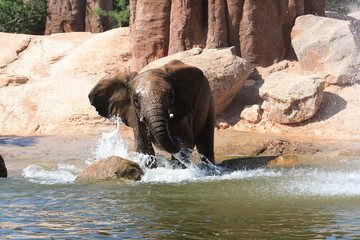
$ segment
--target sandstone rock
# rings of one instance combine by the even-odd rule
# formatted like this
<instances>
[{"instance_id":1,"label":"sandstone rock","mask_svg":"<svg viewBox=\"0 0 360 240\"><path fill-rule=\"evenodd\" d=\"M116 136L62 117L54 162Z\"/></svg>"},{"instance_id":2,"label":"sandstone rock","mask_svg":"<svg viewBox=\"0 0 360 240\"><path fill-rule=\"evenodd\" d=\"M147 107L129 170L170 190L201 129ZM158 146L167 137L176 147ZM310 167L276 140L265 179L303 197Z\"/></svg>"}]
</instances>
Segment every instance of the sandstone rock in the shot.
<instances>
[{"instance_id":1,"label":"sandstone rock","mask_svg":"<svg viewBox=\"0 0 360 240\"><path fill-rule=\"evenodd\" d=\"M234 55L235 48L211 49L207 49L203 50L199 48L194 48L194 49L182 52L163 58L151 63L141 70L141 72L145 71L149 69L161 67L173 59L177 59L187 64L197 67L202 70L204 74L210 82L210 86L213 94L215 106L215 113L218 114L222 112L231 102L236 94L240 91L252 69L250 65L243 59Z\"/></svg>"},{"instance_id":2,"label":"sandstone rock","mask_svg":"<svg viewBox=\"0 0 360 240\"><path fill-rule=\"evenodd\" d=\"M359 20L360 20L360 11L354 11L356 12L352 12L347 15L354 18L355 18Z\"/></svg>"},{"instance_id":3,"label":"sandstone rock","mask_svg":"<svg viewBox=\"0 0 360 240\"><path fill-rule=\"evenodd\" d=\"M78 134L90 134L110 126L110 121L101 118L89 102L87 95L98 80L107 73L129 70L131 55L129 51L129 43L128 28L119 28L103 33L94 34L88 33L75 33L53 34L49 36L27 36L31 41L24 51L13 61L5 66L0 74L0 134L5 135ZM16 34L6 34L0 33L0 41L6 42L7 37L15 35L21 39L26 35ZM0 62L5 57L1 55Z\"/></svg>"},{"instance_id":4,"label":"sandstone rock","mask_svg":"<svg viewBox=\"0 0 360 240\"><path fill-rule=\"evenodd\" d=\"M352 84L360 81L360 35L353 30L357 29L355 23L341 20L327 18L310 15L306 15L297 18L291 34L292 42L295 52L303 69L309 71L316 71L326 77L326 83L342 85L347 84Z\"/></svg>"},{"instance_id":5,"label":"sandstone rock","mask_svg":"<svg viewBox=\"0 0 360 240\"><path fill-rule=\"evenodd\" d=\"M256 124L260 122L261 120L261 109L260 105L254 104L256 105L251 105L245 106L245 107L242 111L240 117L248 122Z\"/></svg>"},{"instance_id":6,"label":"sandstone rock","mask_svg":"<svg viewBox=\"0 0 360 240\"><path fill-rule=\"evenodd\" d=\"M261 107L266 112L267 112L271 120L284 124L298 123L308 119L314 116L319 107L322 100L325 83L325 79L319 76L304 76L295 74L291 74L283 72L277 72L271 74L266 78L264 83L259 92L261 97L264 101Z\"/></svg>"},{"instance_id":7,"label":"sandstone rock","mask_svg":"<svg viewBox=\"0 0 360 240\"><path fill-rule=\"evenodd\" d=\"M7 168L6 168L4 160L0 154L0 178L7 178Z\"/></svg>"},{"instance_id":8,"label":"sandstone rock","mask_svg":"<svg viewBox=\"0 0 360 240\"><path fill-rule=\"evenodd\" d=\"M0 88L10 86L16 86L20 84L24 84L28 82L29 79L26 77L25 76L13 75L0 74Z\"/></svg>"},{"instance_id":9,"label":"sandstone rock","mask_svg":"<svg viewBox=\"0 0 360 240\"><path fill-rule=\"evenodd\" d=\"M290 36L291 29L296 16L303 14L305 10L310 13L322 14L324 10L324 0L277 1L245 0L220 0L216 1L166 0L157 1L147 0L130 0L131 15L130 20L131 36L133 55L133 61L132 70L137 71L149 63L159 58L196 47L214 48L235 46L237 55L242 57L252 64L263 66L267 66L280 61L293 53Z\"/></svg>"},{"instance_id":10,"label":"sandstone rock","mask_svg":"<svg viewBox=\"0 0 360 240\"><path fill-rule=\"evenodd\" d=\"M84 23L85 15L85 7L86 1L82 0L49 0L47 7L47 20L46 25L45 34L50 35L48 34L80 31L84 31L85 27Z\"/></svg>"},{"instance_id":11,"label":"sandstone rock","mask_svg":"<svg viewBox=\"0 0 360 240\"><path fill-rule=\"evenodd\" d=\"M295 155L282 155L284 156L280 156L275 159L268 162L267 167L292 167L299 166L299 162L297 156Z\"/></svg>"},{"instance_id":12,"label":"sandstone rock","mask_svg":"<svg viewBox=\"0 0 360 240\"><path fill-rule=\"evenodd\" d=\"M76 180L110 180L121 179L136 180L140 180L141 176L143 175L143 171L137 163L122 158L120 157L112 156L107 158L99 160L99 161L92 164L86 168L77 176Z\"/></svg>"},{"instance_id":13,"label":"sandstone rock","mask_svg":"<svg viewBox=\"0 0 360 240\"><path fill-rule=\"evenodd\" d=\"M85 31L88 32L96 33L103 32L107 31L115 27L115 26L114 22L111 22L108 17L102 16L96 16L93 12L93 10L100 9L104 10L105 11L112 11L113 9L112 2L114 1L104 0L87 0L86 4L85 23Z\"/></svg>"},{"instance_id":14,"label":"sandstone rock","mask_svg":"<svg viewBox=\"0 0 360 240\"><path fill-rule=\"evenodd\" d=\"M0 50L0 74L1 72L1 68L3 68L10 63L18 59L18 55L27 48L31 40L31 37L27 35L22 35L6 33L0 33L0 45L3 46L7 46L5 47L1 47Z\"/></svg>"}]
</instances>

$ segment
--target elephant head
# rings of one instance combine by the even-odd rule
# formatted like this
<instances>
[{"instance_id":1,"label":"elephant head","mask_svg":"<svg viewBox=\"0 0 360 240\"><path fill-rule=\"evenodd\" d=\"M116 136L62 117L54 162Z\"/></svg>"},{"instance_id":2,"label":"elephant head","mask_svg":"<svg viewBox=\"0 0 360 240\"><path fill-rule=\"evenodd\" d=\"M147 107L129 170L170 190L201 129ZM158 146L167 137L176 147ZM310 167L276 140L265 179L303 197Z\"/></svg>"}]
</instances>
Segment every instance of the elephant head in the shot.
<instances>
[{"instance_id":1,"label":"elephant head","mask_svg":"<svg viewBox=\"0 0 360 240\"><path fill-rule=\"evenodd\" d=\"M151 134L156 143L167 152L172 153L177 153L180 149L179 143L175 139L169 132L169 124L175 125L181 122L186 116L194 114L194 110L197 104L199 95L206 79L200 69L185 64L178 60L174 60L160 68L148 70L139 74L132 72L121 73L104 77L99 81L89 94L89 98L91 103L101 115L108 118L112 116L119 116L126 125L134 128L135 135L139 135L143 139L147 135ZM137 151L141 151L141 147Z\"/></svg>"}]
</instances>

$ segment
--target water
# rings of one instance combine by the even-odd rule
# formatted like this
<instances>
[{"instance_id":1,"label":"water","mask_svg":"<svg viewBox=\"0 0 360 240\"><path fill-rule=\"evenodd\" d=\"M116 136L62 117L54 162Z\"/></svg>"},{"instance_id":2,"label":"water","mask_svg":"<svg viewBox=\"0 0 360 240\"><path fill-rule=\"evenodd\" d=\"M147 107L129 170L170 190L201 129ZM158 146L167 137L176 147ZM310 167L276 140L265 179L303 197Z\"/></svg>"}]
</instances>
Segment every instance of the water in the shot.
<instances>
[{"instance_id":1,"label":"water","mask_svg":"<svg viewBox=\"0 0 360 240\"><path fill-rule=\"evenodd\" d=\"M163 158L159 168L146 170L143 179L137 182L121 180L117 181L79 182L74 181L78 173L87 165L102 158L112 155L124 156L144 165L145 156L132 153L127 150L127 143L116 131L104 133L85 160L80 153L79 158L38 160L24 167L19 175L14 175L7 179L0 179L0 239L141 239L360 239L360 160L343 158L341 164L314 165L289 168L271 168L215 174L213 170L204 170L191 163L188 169L171 169L170 163ZM30 160L20 159L15 161L26 162Z\"/></svg>"}]
</instances>

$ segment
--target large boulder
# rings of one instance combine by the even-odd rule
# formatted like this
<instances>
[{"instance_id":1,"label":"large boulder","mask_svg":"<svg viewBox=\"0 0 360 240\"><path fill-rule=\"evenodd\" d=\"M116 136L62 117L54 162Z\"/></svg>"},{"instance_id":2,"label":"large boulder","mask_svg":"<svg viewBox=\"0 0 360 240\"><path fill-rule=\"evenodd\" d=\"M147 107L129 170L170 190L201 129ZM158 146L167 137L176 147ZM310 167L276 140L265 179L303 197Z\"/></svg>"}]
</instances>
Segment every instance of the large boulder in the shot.
<instances>
[{"instance_id":1,"label":"large boulder","mask_svg":"<svg viewBox=\"0 0 360 240\"><path fill-rule=\"evenodd\" d=\"M259 91L260 96L264 101L261 108L267 113L270 119L276 122L284 124L299 123L312 117L318 110L322 100L325 83L325 79L320 76L306 76L294 74L290 74L285 72L276 72L269 75L265 80Z\"/></svg>"},{"instance_id":2,"label":"large boulder","mask_svg":"<svg viewBox=\"0 0 360 240\"><path fill-rule=\"evenodd\" d=\"M360 81L360 37L356 29L360 30L360 21L350 21L321 17L310 15L306 15L297 18L291 34L292 44L298 59L303 69L307 71L312 71L320 73L325 76L327 85L331 84L344 85L352 84Z\"/></svg>"},{"instance_id":3,"label":"large boulder","mask_svg":"<svg viewBox=\"0 0 360 240\"><path fill-rule=\"evenodd\" d=\"M177 53L167 57L162 58L149 64L140 71L142 72L151 69L160 67L172 60L177 59L189 65L191 65L201 69L209 81L214 99L215 109L215 114L218 114L225 110L228 105L230 104L236 94L240 91L244 84L246 79L252 70L252 68L247 61L235 55L235 47L230 48L216 49L206 49L196 48L186 51Z\"/></svg>"},{"instance_id":4,"label":"large boulder","mask_svg":"<svg viewBox=\"0 0 360 240\"><path fill-rule=\"evenodd\" d=\"M282 60L292 54L290 34L296 16L306 13L313 13L322 15L324 11L325 0L274 1L252 0L219 0L215 1L171 0L130 0L131 15L130 19L133 59L132 70L138 71L152 61L165 56L191 49L195 47L208 48L214 48L235 46L237 55L242 57L252 64L263 66L267 66Z\"/></svg>"},{"instance_id":5,"label":"large boulder","mask_svg":"<svg viewBox=\"0 0 360 240\"><path fill-rule=\"evenodd\" d=\"M7 168L6 168L4 160L0 154L0 178L7 178Z\"/></svg>"},{"instance_id":6,"label":"large boulder","mask_svg":"<svg viewBox=\"0 0 360 240\"><path fill-rule=\"evenodd\" d=\"M79 32L73 33L53 34L49 36L37 36L0 33L0 42L11 42L16 36L20 39L17 44L7 44L7 51L12 54L11 61L7 60L9 55L0 55L0 61L5 65L0 71L0 135L10 135L75 134L89 134L98 132L98 128L110 127L110 121L101 118L89 102L87 95L99 79L108 73L129 70L132 55L129 51L129 28L119 28L96 34ZM23 39L28 39L23 44Z\"/></svg>"},{"instance_id":7,"label":"large boulder","mask_svg":"<svg viewBox=\"0 0 360 240\"><path fill-rule=\"evenodd\" d=\"M140 180L142 175L144 174L142 170L138 164L129 160L124 159L120 157L114 156L113 156L100 160L92 164L86 168L77 176L76 180L112 180L121 179L136 180Z\"/></svg>"}]
</instances>

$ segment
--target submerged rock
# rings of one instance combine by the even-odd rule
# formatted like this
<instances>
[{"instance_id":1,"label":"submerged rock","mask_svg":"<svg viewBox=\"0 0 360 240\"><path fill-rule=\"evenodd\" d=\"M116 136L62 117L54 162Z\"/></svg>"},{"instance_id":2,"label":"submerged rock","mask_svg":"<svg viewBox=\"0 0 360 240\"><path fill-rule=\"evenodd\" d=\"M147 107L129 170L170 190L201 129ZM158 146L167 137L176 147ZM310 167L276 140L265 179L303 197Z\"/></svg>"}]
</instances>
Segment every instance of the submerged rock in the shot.
<instances>
[{"instance_id":1,"label":"submerged rock","mask_svg":"<svg viewBox=\"0 0 360 240\"><path fill-rule=\"evenodd\" d=\"M76 180L110 180L121 179L136 180L140 180L141 176L144 174L142 170L138 164L129 160L116 156L112 156L107 158L99 160L99 161L92 164L86 168L77 176Z\"/></svg>"},{"instance_id":2,"label":"submerged rock","mask_svg":"<svg viewBox=\"0 0 360 240\"><path fill-rule=\"evenodd\" d=\"M268 162L267 167L292 167L299 166L299 162L297 156L295 155L286 155L288 156L283 155L278 157L277 158L272 160Z\"/></svg>"},{"instance_id":3,"label":"submerged rock","mask_svg":"<svg viewBox=\"0 0 360 240\"><path fill-rule=\"evenodd\" d=\"M6 168L4 160L0 154L0 178L7 178L7 168Z\"/></svg>"},{"instance_id":4,"label":"submerged rock","mask_svg":"<svg viewBox=\"0 0 360 240\"><path fill-rule=\"evenodd\" d=\"M214 99L215 109L215 113L218 114L225 110L226 108L231 102L235 96L242 88L247 78L252 71L252 67L246 60L236 56L235 49L233 46L232 48L210 49L204 49L196 48L186 51L177 53L170 56L159 59L149 64L140 71L142 72L151 69L161 67L170 61L176 59L181 61L187 64L201 69L209 81Z\"/></svg>"},{"instance_id":5,"label":"submerged rock","mask_svg":"<svg viewBox=\"0 0 360 240\"><path fill-rule=\"evenodd\" d=\"M320 106L322 100L325 83L325 79L319 76L306 76L281 72L271 73L266 79L259 92L261 97L264 101L262 105L263 110L268 113L270 119L276 122L284 124L299 123L310 118L315 115Z\"/></svg>"}]
</instances>

